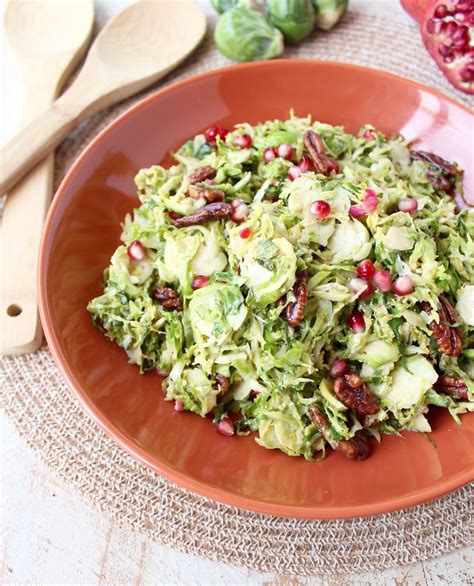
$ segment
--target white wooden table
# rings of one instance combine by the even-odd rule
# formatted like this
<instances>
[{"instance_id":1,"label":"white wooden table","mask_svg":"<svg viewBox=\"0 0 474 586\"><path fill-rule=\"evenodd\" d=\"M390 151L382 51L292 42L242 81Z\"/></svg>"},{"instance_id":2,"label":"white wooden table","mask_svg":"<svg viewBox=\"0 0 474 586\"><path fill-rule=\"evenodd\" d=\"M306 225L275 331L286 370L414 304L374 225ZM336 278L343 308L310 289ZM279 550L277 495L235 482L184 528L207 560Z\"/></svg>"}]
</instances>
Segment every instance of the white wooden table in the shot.
<instances>
[{"instance_id":1,"label":"white wooden table","mask_svg":"<svg viewBox=\"0 0 474 586\"><path fill-rule=\"evenodd\" d=\"M325 580L314 578L291 578L279 575L259 573L193 557L156 544L142 536L117 527L115 523L83 502L79 496L39 462L24 445L8 422L0 416L1 476L0 506L1 524L0 578L1 584L40 584L181 585L234 585L238 584L288 586L348 584L412 586L473 584L474 548L465 549L426 563L364 575L347 575L343 579ZM18 129L21 98L21 89L17 72L1 36L0 56L2 93L0 99L0 145ZM363 4L367 10L393 13L393 18L406 18L396 0L350 0L355 4ZM128 1L96 0L96 10L100 23L129 2ZM207 11L211 11L208 0L198 0ZM0 0L2 9L5 0Z\"/></svg>"}]
</instances>

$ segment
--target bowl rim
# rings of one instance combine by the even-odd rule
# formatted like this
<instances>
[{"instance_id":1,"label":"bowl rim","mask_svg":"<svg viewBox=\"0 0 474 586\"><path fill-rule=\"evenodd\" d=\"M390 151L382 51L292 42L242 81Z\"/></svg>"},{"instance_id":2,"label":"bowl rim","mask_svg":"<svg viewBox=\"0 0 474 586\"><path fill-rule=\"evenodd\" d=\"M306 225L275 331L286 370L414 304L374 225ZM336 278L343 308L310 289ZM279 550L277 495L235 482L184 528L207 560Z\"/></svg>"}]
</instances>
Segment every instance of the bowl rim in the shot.
<instances>
[{"instance_id":1,"label":"bowl rim","mask_svg":"<svg viewBox=\"0 0 474 586\"><path fill-rule=\"evenodd\" d=\"M236 494L225 489L216 487L194 479L153 458L126 436L110 422L84 393L80 385L76 383L58 341L48 304L48 289L46 276L47 250L55 217L63 196L78 168L96 146L116 127L146 105L178 89L205 79L242 69L277 68L282 65L299 64L347 69L369 73L390 80L400 82L429 93L463 110L469 115L474 116L468 108L433 88L383 70L342 62L305 59L281 59L273 61L259 61L216 68L168 85L154 92L140 100L114 119L86 146L75 160L60 183L47 214L40 245L37 280L40 317L48 345L55 362L82 408L109 437L136 460L164 478L198 494L225 504L268 515L291 518L330 520L363 517L387 513L418 505L440 497L465 485L474 480L474 470L467 469L430 487L420 489L405 496L397 496L372 504L344 506L310 507L283 504L254 499Z\"/></svg>"}]
</instances>

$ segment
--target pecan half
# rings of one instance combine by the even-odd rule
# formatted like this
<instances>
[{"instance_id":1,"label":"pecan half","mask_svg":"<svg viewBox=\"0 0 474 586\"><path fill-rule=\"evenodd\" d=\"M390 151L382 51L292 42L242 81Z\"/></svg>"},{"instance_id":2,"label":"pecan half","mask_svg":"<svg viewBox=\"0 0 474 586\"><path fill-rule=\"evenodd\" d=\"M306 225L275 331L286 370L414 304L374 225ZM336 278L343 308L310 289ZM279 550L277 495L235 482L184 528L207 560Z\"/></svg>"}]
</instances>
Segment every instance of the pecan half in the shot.
<instances>
[{"instance_id":1,"label":"pecan half","mask_svg":"<svg viewBox=\"0 0 474 586\"><path fill-rule=\"evenodd\" d=\"M172 220L173 225L178 228L186 227L194 225L200 225L219 220L228 216L233 212L230 204L223 202L215 202L206 205L199 209L193 214Z\"/></svg>"},{"instance_id":2,"label":"pecan half","mask_svg":"<svg viewBox=\"0 0 474 586\"><path fill-rule=\"evenodd\" d=\"M440 307L438 308L439 322L431 321L428 326L432 333L432 336L436 342L440 351L444 354L450 356L457 356L461 353L463 339L462 330L458 327L454 327L451 325L457 321L457 314L452 306L444 296L439 296ZM426 313L430 314L432 309L430 304L422 301L421 306Z\"/></svg>"},{"instance_id":3,"label":"pecan half","mask_svg":"<svg viewBox=\"0 0 474 586\"><path fill-rule=\"evenodd\" d=\"M307 282L307 271L302 271L297 274L295 283L293 287L293 293L297 300L287 305L285 312L286 319L289 325L294 328L302 321L308 297Z\"/></svg>"},{"instance_id":4,"label":"pecan half","mask_svg":"<svg viewBox=\"0 0 474 586\"><path fill-rule=\"evenodd\" d=\"M370 455L371 451L366 434L362 431L358 431L352 439L348 440L340 440L336 445L334 449L349 459L365 460ZM329 428L330 424L325 415L317 408L312 408L309 413L311 419L321 431Z\"/></svg>"},{"instance_id":5,"label":"pecan half","mask_svg":"<svg viewBox=\"0 0 474 586\"><path fill-rule=\"evenodd\" d=\"M456 177L459 173L458 169L455 165L432 153L425 151L421 151L411 150L411 156L412 160L420 160L426 162L430 165L427 175L428 180L437 190L449 193L454 188Z\"/></svg>"},{"instance_id":6,"label":"pecan half","mask_svg":"<svg viewBox=\"0 0 474 586\"><path fill-rule=\"evenodd\" d=\"M304 135L304 144L315 167L316 171L327 176L333 169L337 168L337 163L325 154L325 147L322 138L312 130L307 130Z\"/></svg>"},{"instance_id":7,"label":"pecan half","mask_svg":"<svg viewBox=\"0 0 474 586\"><path fill-rule=\"evenodd\" d=\"M438 379L434 386L436 390L442 393L449 395L456 395L464 399L468 399L468 389L466 383L463 378L443 375L438 378Z\"/></svg>"},{"instance_id":8,"label":"pecan half","mask_svg":"<svg viewBox=\"0 0 474 586\"><path fill-rule=\"evenodd\" d=\"M376 414L379 410L379 403L377 398L369 389L358 374L354 372L349 372L336 378L334 382L334 391L339 400L347 407L356 410L359 414L364 415Z\"/></svg>"},{"instance_id":9,"label":"pecan half","mask_svg":"<svg viewBox=\"0 0 474 586\"><path fill-rule=\"evenodd\" d=\"M209 179L213 179L216 175L216 170L210 166L207 166L199 168L189 175L189 180L191 184L205 181Z\"/></svg>"},{"instance_id":10,"label":"pecan half","mask_svg":"<svg viewBox=\"0 0 474 586\"><path fill-rule=\"evenodd\" d=\"M309 410L309 415L311 419L319 429L323 430L329 428L330 424L328 420L324 414L317 408L313 408Z\"/></svg>"},{"instance_id":11,"label":"pecan half","mask_svg":"<svg viewBox=\"0 0 474 586\"><path fill-rule=\"evenodd\" d=\"M208 203L221 202L225 200L225 194L221 190L204 188L194 185L190 185L188 190L188 194L191 198L196 199L205 199Z\"/></svg>"},{"instance_id":12,"label":"pecan half","mask_svg":"<svg viewBox=\"0 0 474 586\"><path fill-rule=\"evenodd\" d=\"M218 396L222 396L226 394L229 388L229 379L223 375L219 374L218 373L215 377L216 382L218 389Z\"/></svg>"},{"instance_id":13,"label":"pecan half","mask_svg":"<svg viewBox=\"0 0 474 586\"><path fill-rule=\"evenodd\" d=\"M183 308L181 300L177 291L169 287L158 285L155 290L154 295L155 299L162 305L167 309L181 311Z\"/></svg>"},{"instance_id":14,"label":"pecan half","mask_svg":"<svg viewBox=\"0 0 474 586\"><path fill-rule=\"evenodd\" d=\"M359 431L349 440L343 440L339 441L335 449L341 453L347 458L350 459L365 460L370 456L371 450L367 436L363 431Z\"/></svg>"}]
</instances>

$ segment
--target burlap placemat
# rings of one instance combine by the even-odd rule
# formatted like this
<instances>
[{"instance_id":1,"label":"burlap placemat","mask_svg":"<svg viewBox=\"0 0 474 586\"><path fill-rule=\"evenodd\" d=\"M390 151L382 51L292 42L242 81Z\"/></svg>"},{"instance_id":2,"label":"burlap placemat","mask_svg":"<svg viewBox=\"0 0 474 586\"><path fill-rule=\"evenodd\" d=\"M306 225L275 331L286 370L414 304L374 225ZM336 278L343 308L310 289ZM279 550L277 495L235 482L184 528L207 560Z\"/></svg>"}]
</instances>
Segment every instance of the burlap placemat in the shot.
<instances>
[{"instance_id":1,"label":"burlap placemat","mask_svg":"<svg viewBox=\"0 0 474 586\"><path fill-rule=\"evenodd\" d=\"M385 569L428 559L467 545L473 540L474 485L465 487L441 499L404 511L367 518L344 521L310 521L275 518L220 504L187 491L160 477L137 463L101 432L82 410L66 386L47 349L43 347L38 353L24 356L3 358L0 405L25 441L43 461L86 499L117 521L157 541L187 553L259 570L298 575L329 574ZM286 52L286 56L342 61L367 65L400 74L436 88L460 102L472 106L473 101L455 91L444 79L424 51L415 26L351 12L341 26L329 34L315 35L314 39ZM64 142L57 153L57 184L81 149L116 115L156 88L152 89L105 113L96 116ZM165 79L166 84L203 71L225 65L228 61L217 53L209 36L196 54L183 66Z\"/></svg>"}]
</instances>

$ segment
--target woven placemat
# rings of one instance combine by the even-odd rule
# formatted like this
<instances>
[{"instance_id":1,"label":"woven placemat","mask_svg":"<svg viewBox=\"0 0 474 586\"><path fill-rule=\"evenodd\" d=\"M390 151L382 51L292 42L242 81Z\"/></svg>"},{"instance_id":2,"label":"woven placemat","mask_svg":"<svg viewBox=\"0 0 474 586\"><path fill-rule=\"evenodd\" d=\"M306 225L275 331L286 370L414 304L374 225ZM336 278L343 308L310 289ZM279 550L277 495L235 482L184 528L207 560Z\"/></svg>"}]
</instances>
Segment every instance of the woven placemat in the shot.
<instances>
[{"instance_id":1,"label":"woven placemat","mask_svg":"<svg viewBox=\"0 0 474 586\"><path fill-rule=\"evenodd\" d=\"M2 358L0 405L25 441L43 461L86 499L115 520L159 542L201 557L260 570L296 575L329 574L378 570L433 558L469 544L474 538L474 485L465 487L441 499L404 511L361 519L342 521L309 521L271 517L220 504L187 491L142 467L106 436L82 410L68 389L45 346L36 354ZM351 62L388 70L434 87L458 101L472 107L473 101L453 89L444 79L424 51L415 26L352 12L337 29L328 34L315 35L314 39L286 52L286 56ZM106 112L96 116L80 128L63 143L57 153L56 184L60 180L77 155L107 123L140 98L152 92L156 87ZM226 65L228 61L216 52L210 34L195 55L165 80L166 84L206 70Z\"/></svg>"}]
</instances>

